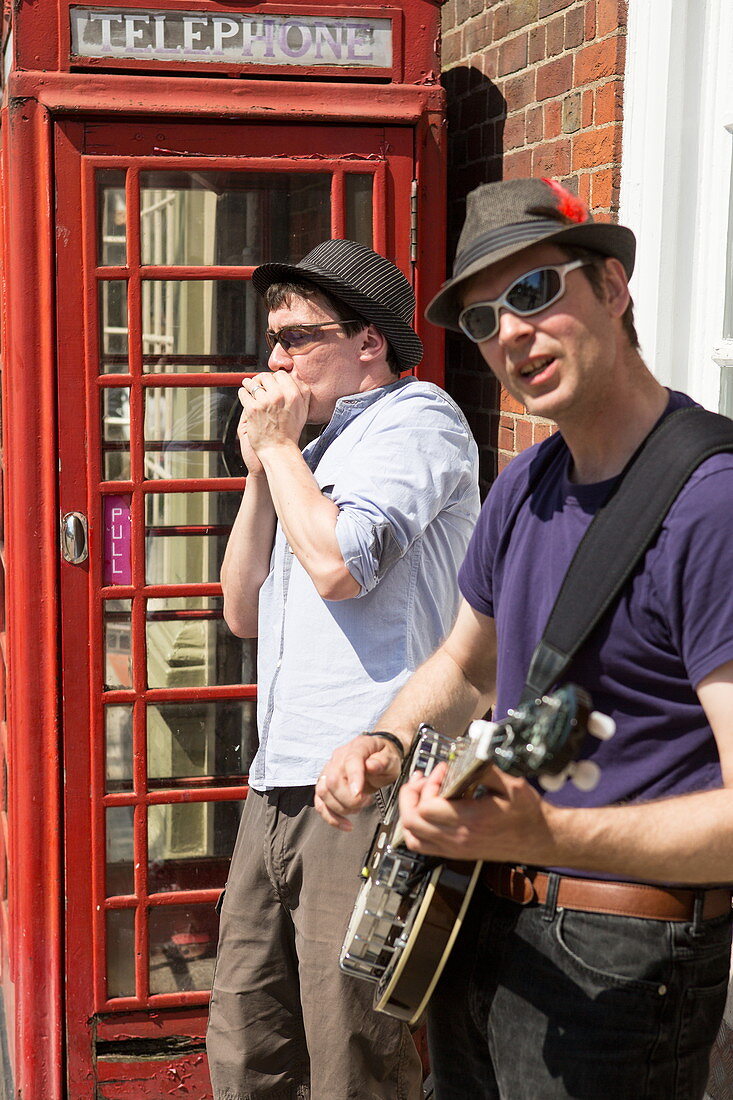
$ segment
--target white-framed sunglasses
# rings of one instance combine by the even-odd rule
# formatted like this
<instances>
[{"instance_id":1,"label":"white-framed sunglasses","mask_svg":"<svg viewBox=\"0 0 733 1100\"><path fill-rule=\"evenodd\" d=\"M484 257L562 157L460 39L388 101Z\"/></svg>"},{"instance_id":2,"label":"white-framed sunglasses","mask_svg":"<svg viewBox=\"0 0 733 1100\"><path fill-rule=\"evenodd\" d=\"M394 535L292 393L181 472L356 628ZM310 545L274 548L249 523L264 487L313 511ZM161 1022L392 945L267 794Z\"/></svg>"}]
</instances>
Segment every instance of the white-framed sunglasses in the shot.
<instances>
[{"instance_id":1,"label":"white-framed sunglasses","mask_svg":"<svg viewBox=\"0 0 733 1100\"><path fill-rule=\"evenodd\" d=\"M496 299L472 303L459 314L458 324L467 337L477 344L493 337L499 329L499 312L502 307L519 316L528 316L538 313L559 299L565 293L565 276L570 272L588 264L587 260L581 259L560 264L542 266L520 276Z\"/></svg>"}]
</instances>

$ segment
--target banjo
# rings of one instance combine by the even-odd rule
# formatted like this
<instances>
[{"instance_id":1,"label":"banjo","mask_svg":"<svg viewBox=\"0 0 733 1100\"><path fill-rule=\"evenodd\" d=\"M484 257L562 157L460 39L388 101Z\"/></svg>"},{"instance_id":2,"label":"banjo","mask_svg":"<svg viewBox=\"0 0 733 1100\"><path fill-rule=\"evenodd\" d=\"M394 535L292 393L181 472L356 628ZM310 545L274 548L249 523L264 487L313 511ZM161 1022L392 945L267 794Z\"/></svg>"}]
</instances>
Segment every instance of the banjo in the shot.
<instances>
[{"instance_id":1,"label":"banjo","mask_svg":"<svg viewBox=\"0 0 733 1100\"><path fill-rule=\"evenodd\" d=\"M587 731L604 741L614 734L613 720L592 710L590 697L581 688L568 684L548 695L512 710L500 724L482 720L471 722L466 736L452 739L423 724L389 800L383 822L378 826L362 871L363 880L340 953L340 968L350 975L376 983L374 1008L413 1025L421 1016L446 963L478 879L482 863L450 862L412 852L405 845L398 810L398 790L416 770L428 775L441 761L449 764L440 791L448 799L481 796L481 777L491 764L512 775L537 778L546 789L558 790L568 777L584 791L595 788L601 771L592 760L575 762Z\"/></svg>"}]
</instances>

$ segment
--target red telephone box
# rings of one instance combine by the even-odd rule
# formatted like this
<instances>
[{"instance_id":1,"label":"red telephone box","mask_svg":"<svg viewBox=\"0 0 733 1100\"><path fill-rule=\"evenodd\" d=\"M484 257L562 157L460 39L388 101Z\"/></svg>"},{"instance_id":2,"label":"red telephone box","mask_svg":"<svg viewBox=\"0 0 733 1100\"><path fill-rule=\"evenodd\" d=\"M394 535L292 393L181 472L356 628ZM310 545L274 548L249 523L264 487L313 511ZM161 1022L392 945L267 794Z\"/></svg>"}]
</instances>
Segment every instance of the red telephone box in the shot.
<instances>
[{"instance_id":1,"label":"red telephone box","mask_svg":"<svg viewBox=\"0 0 733 1100\"><path fill-rule=\"evenodd\" d=\"M238 383L266 365L261 305L248 280L255 265L272 260L294 261L326 236L355 238L390 256L414 283L426 355L420 376L442 381L442 344L438 330L423 327L422 311L444 274L443 98L437 83L439 4L433 0L395 0L390 6L198 0L125 0L124 6L41 0L5 6L3 27L2 165L2 330L4 519L1 685L0 920L6 1093L32 1100L210 1097L203 1041L217 932L214 904L225 878L254 742L254 644L234 639L223 625L218 570L244 480L230 436Z\"/></svg>"}]
</instances>

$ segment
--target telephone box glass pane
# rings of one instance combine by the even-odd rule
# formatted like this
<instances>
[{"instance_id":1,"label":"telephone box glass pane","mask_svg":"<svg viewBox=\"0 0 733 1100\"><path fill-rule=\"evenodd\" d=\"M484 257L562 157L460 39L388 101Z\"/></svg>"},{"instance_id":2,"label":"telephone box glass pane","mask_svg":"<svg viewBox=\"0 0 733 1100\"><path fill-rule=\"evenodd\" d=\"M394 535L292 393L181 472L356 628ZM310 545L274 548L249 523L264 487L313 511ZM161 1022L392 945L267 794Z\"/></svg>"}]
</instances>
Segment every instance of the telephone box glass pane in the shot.
<instances>
[{"instance_id":1,"label":"telephone box glass pane","mask_svg":"<svg viewBox=\"0 0 733 1100\"><path fill-rule=\"evenodd\" d=\"M256 678L256 640L235 638L224 622L221 597L185 597L167 600L157 599L148 601L146 630L147 650L147 684L149 688L203 687L227 684L253 684Z\"/></svg>"},{"instance_id":2,"label":"telephone box glass pane","mask_svg":"<svg viewBox=\"0 0 733 1100\"><path fill-rule=\"evenodd\" d=\"M309 172L292 173L154 171L141 173L141 233L142 261L143 265L230 266L255 266L273 259L283 262L295 262L318 243L330 236L330 174Z\"/></svg>"},{"instance_id":3,"label":"telephone box glass pane","mask_svg":"<svg viewBox=\"0 0 733 1100\"><path fill-rule=\"evenodd\" d=\"M129 895L134 893L134 879L133 832L134 806L117 806L106 808L106 890L107 896Z\"/></svg>"},{"instance_id":4,"label":"telephone box glass pane","mask_svg":"<svg viewBox=\"0 0 733 1100\"><path fill-rule=\"evenodd\" d=\"M112 387L103 389L101 393L102 443L102 473L104 481L130 480L130 391L128 387Z\"/></svg>"},{"instance_id":5,"label":"telephone box glass pane","mask_svg":"<svg viewBox=\"0 0 733 1100\"><path fill-rule=\"evenodd\" d=\"M149 373L169 372L180 373L180 366L198 371L241 372L254 370L259 359L266 365L267 355L264 343L265 317L260 298L250 283L243 279L227 280L195 279L191 280L146 280L142 282L143 346L144 370Z\"/></svg>"},{"instance_id":6,"label":"telephone box glass pane","mask_svg":"<svg viewBox=\"0 0 733 1100\"><path fill-rule=\"evenodd\" d=\"M105 648L105 690L111 690L132 687L131 615L131 600L106 600L103 607Z\"/></svg>"},{"instance_id":7,"label":"telephone box glass pane","mask_svg":"<svg viewBox=\"0 0 733 1100\"><path fill-rule=\"evenodd\" d=\"M234 407L241 409L237 396L238 387L188 387L178 386L147 388L145 394L145 475L147 479L207 478L228 476L228 470L224 460L224 438L229 417Z\"/></svg>"},{"instance_id":8,"label":"telephone box glass pane","mask_svg":"<svg viewBox=\"0 0 733 1100\"><path fill-rule=\"evenodd\" d=\"M219 580L221 566L226 546L226 535L191 534L181 535L172 531L169 537L164 540L148 536L146 540L146 552L148 559L145 582L150 585L198 584L215 583Z\"/></svg>"},{"instance_id":9,"label":"telephone box glass pane","mask_svg":"<svg viewBox=\"0 0 733 1100\"><path fill-rule=\"evenodd\" d=\"M239 493L204 493L147 494L145 502L146 522L146 583L153 585L204 583L218 581L227 540L239 506Z\"/></svg>"},{"instance_id":10,"label":"telephone box glass pane","mask_svg":"<svg viewBox=\"0 0 733 1100\"><path fill-rule=\"evenodd\" d=\"M224 889L232 851L234 847L241 814L241 802L216 801L158 805L148 807L148 890L150 894L181 890Z\"/></svg>"},{"instance_id":11,"label":"telephone box glass pane","mask_svg":"<svg viewBox=\"0 0 733 1100\"><path fill-rule=\"evenodd\" d=\"M211 903L183 906L166 905L149 908L150 980L150 994L172 993L190 990L207 990L212 986L218 933L218 915Z\"/></svg>"},{"instance_id":12,"label":"telephone box glass pane","mask_svg":"<svg viewBox=\"0 0 733 1100\"><path fill-rule=\"evenodd\" d=\"M135 916L135 909L113 909L106 913L107 951L107 994L108 998L135 996L135 970L134 966L135 948L134 928Z\"/></svg>"},{"instance_id":13,"label":"telephone box glass pane","mask_svg":"<svg viewBox=\"0 0 733 1100\"><path fill-rule=\"evenodd\" d=\"M123 280L105 280L99 282L99 319L100 373L126 373L128 369L128 324L127 301L127 282Z\"/></svg>"},{"instance_id":14,"label":"telephone box glass pane","mask_svg":"<svg viewBox=\"0 0 733 1100\"><path fill-rule=\"evenodd\" d=\"M235 785L242 782L247 773L257 747L256 706L254 700L218 700L187 703L162 703L148 706L147 721L148 784L151 790L179 787L200 787Z\"/></svg>"},{"instance_id":15,"label":"telephone box glass pane","mask_svg":"<svg viewBox=\"0 0 733 1100\"><path fill-rule=\"evenodd\" d=\"M132 725L133 709L131 705L109 705L105 709L106 775L106 789L108 793L133 790L133 742Z\"/></svg>"},{"instance_id":16,"label":"telephone box glass pane","mask_svg":"<svg viewBox=\"0 0 733 1100\"><path fill-rule=\"evenodd\" d=\"M126 209L125 172L118 170L101 170L96 173L97 195L97 223L98 261L101 266L124 266L126 262Z\"/></svg>"},{"instance_id":17,"label":"telephone box glass pane","mask_svg":"<svg viewBox=\"0 0 733 1100\"><path fill-rule=\"evenodd\" d=\"M346 210L346 238L360 243L368 247L373 247L373 219L372 208L373 182L374 178L372 174L348 173L345 178Z\"/></svg>"}]
</instances>

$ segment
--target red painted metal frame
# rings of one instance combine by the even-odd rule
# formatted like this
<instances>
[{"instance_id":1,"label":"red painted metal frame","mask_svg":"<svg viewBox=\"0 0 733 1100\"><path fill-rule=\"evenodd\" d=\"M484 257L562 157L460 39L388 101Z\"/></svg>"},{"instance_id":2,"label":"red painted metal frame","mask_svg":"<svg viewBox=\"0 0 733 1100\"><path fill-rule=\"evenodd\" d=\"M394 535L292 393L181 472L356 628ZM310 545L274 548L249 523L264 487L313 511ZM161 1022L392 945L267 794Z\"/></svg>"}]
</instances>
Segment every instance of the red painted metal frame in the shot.
<instances>
[{"instance_id":1,"label":"red painted metal frame","mask_svg":"<svg viewBox=\"0 0 733 1100\"><path fill-rule=\"evenodd\" d=\"M300 84L271 80L229 80L204 77L170 76L163 80L141 80L140 75L74 74L60 72L14 71L8 79L8 93L13 98L33 98L54 114L75 116L102 115L110 119L128 116L217 118L221 119L314 124L336 123L349 124L358 123L416 125L429 110L443 111L444 93L433 76L423 84L365 85L361 83L334 85L313 82ZM204 134L197 134L195 139L205 141Z\"/></svg>"},{"instance_id":2,"label":"red painted metal frame","mask_svg":"<svg viewBox=\"0 0 733 1100\"><path fill-rule=\"evenodd\" d=\"M59 412L62 446L62 509L83 511L90 517L89 567L66 567L63 618L67 634L84 606L94 656L90 665L84 652L65 651L64 666L75 688L68 697L67 723L79 718L79 699L89 698L91 742L67 743L67 771L76 778L66 804L67 828L74 845L67 858L92 869L91 882L75 881L68 900L70 924L68 983L69 1083L77 1100L90 1096L87 1072L91 1036L86 1022L91 1012L125 1011L124 1029L129 1011L206 1003L206 992L147 995L147 922L138 918L136 936L138 996L107 1000L105 987L104 919L109 909L138 907L138 917L150 902L161 905L214 901L216 891L191 891L148 895L145 838L147 805L236 799L246 794L246 788L146 790L145 702L253 697L255 688L218 687L182 689L147 689L145 682L144 596L219 593L218 585L149 586L145 584L142 536L133 542L133 584L109 589L102 582L100 545L101 515L95 487L100 481L99 390L117 385L131 386L131 423L142 424L142 394L146 388L159 385L194 386L239 382L242 375L205 373L170 376L142 374L139 284L142 278L242 278L248 268L140 268L135 182L144 168L237 168L310 171L333 170L332 233L344 233L343 179L348 171L373 171L377 181L374 217L375 247L396 254L409 272L409 234L405 225L387 216L387 209L408 208L414 139L409 129L383 131L395 147L394 168L388 175L384 153L370 159L317 159L226 156L234 131L224 126L217 140L207 126L207 137L217 143L224 159L155 157L85 156L80 173L81 151L88 145L82 123L65 123L58 127L57 174L65 182L58 195L59 240L84 240L84 267L89 273L84 294L84 357L88 365L86 392L79 372L67 371L74 398ZM128 174L128 262L126 268L98 268L93 233L85 229L94 225L94 169L124 167ZM128 280L129 372L97 376L97 278L124 275ZM102 621L99 598L111 595L132 600L134 691L120 689L102 694ZM135 895L106 899L104 878L104 815L106 807L135 804ZM134 793L105 794L103 757L100 748L103 706L114 703L133 704ZM133 504L133 530L144 531L144 492L174 492L240 489L241 483L229 479L144 481L142 431L132 432L130 480L99 485L102 492L131 493ZM78 326L62 307L59 312L60 343L71 362L81 359ZM59 285L81 265L78 247L59 249ZM95 986L94 1007L87 996L91 977L84 945L93 943ZM73 444L79 433L78 409L87 405L85 448ZM87 808L82 796L88 789L94 806L92 835L87 845ZM320 144L327 149L334 133L324 132ZM85 501L78 495L84 478L89 478ZM360 144L351 133L350 148Z\"/></svg>"},{"instance_id":3,"label":"red painted metal frame","mask_svg":"<svg viewBox=\"0 0 733 1100\"><path fill-rule=\"evenodd\" d=\"M8 658L6 596L7 564L5 542L6 530L4 490L5 470L5 454L1 459L0 484L3 498L0 502L0 521L2 525L2 547L0 607L2 618L0 638L2 683L0 690L2 713L0 717L0 760L2 767L2 778L0 796L0 838L2 869L0 876L0 984L5 1014L14 1019L15 1001L11 967L13 952L11 943L12 925L9 915L8 881L12 855L11 846L9 806L10 802L9 787L10 780L9 735L7 707L8 678L7 673ZM0 287L0 363L2 367L2 409L7 408L5 387L7 379L6 361L7 333L6 321L7 315L6 287L4 281ZM0 212L0 264L5 270L7 259L4 221ZM4 186L5 150L0 158L0 194ZM14 1033L7 1036L10 1048L9 1057L13 1060L12 1046L15 1038ZM0 132L0 142L6 135Z\"/></svg>"},{"instance_id":4,"label":"red painted metal frame","mask_svg":"<svg viewBox=\"0 0 733 1100\"><path fill-rule=\"evenodd\" d=\"M51 123L45 108L27 100L4 110L6 262L14 277L7 282L8 335L5 396L5 460L12 475L6 493L6 550L11 579L8 589L8 649L10 657L9 726L10 731L12 844L10 893L11 953L16 996L14 1069L17 1094L31 1097L60 1098L63 1094L62 1004L61 823L57 657L58 539L56 461L56 404L52 188L51 184Z\"/></svg>"}]
</instances>

